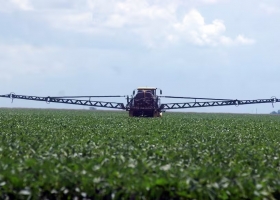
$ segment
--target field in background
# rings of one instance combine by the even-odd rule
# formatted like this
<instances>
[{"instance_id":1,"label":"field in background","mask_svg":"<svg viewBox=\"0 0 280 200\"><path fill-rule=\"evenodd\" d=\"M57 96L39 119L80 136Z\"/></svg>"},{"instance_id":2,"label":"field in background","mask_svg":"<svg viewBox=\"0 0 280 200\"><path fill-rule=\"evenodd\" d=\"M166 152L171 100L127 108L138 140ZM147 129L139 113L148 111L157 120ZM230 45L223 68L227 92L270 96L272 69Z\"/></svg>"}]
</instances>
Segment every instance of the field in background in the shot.
<instances>
[{"instance_id":1,"label":"field in background","mask_svg":"<svg viewBox=\"0 0 280 200\"><path fill-rule=\"evenodd\" d=\"M267 115L208 114L167 113L161 118L129 118L125 112L86 111L64 110L52 110L0 109L0 199L10 198L25 199L31 196L35 199L46 197L50 198L75 197L115 198L140 199L141 196L150 199L160 198L209 199L273 198L279 198L280 192L280 120L279 116Z\"/></svg>"}]
</instances>

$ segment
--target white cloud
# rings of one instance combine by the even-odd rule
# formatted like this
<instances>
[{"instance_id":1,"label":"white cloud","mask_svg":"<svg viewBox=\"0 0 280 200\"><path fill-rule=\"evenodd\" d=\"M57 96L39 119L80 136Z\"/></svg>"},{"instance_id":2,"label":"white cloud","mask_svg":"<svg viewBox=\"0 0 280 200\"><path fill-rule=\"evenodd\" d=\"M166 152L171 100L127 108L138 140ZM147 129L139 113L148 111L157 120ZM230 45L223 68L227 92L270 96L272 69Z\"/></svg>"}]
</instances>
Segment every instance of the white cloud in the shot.
<instances>
[{"instance_id":1,"label":"white cloud","mask_svg":"<svg viewBox=\"0 0 280 200\"><path fill-rule=\"evenodd\" d=\"M267 14L271 15L274 14L278 13L280 12L280 8L276 6L268 5L270 4L260 3L259 6L260 9Z\"/></svg>"},{"instance_id":2,"label":"white cloud","mask_svg":"<svg viewBox=\"0 0 280 200\"><path fill-rule=\"evenodd\" d=\"M193 10L186 14L185 16L182 22L181 22L174 24L174 27L177 32L188 41L195 44L202 45L208 44L210 45L214 45L218 43L219 42L219 38L221 35L226 29L222 21L218 20L214 20L212 24L205 24L204 18L202 16L197 10Z\"/></svg>"},{"instance_id":3,"label":"white cloud","mask_svg":"<svg viewBox=\"0 0 280 200\"><path fill-rule=\"evenodd\" d=\"M224 35L226 28L222 20L215 20L210 24L206 24L204 19L202 15L198 11L193 9L187 14L185 16L182 22L174 24L174 27L176 31L175 34L178 34L182 38L186 40L191 43L199 45L210 45L215 46L220 44L225 45L230 45L239 44L243 45L254 44L254 40L245 37L239 34L236 39L232 39Z\"/></svg>"},{"instance_id":4,"label":"white cloud","mask_svg":"<svg viewBox=\"0 0 280 200\"><path fill-rule=\"evenodd\" d=\"M106 20L105 25L111 28L120 28L129 27L130 31L136 33L142 37L148 46L152 47L157 46L160 44L166 44L166 42L174 42L182 40L198 45L227 45L238 44L243 45L254 44L253 40L240 35L236 39L232 39L223 35L226 31L226 27L222 20L215 19L211 24L206 24L202 15L195 9L193 9L185 15L181 22L176 14L178 8L173 4L162 6L149 5L147 2L141 1L133 2L130 0L127 1L117 4L115 12Z\"/></svg>"},{"instance_id":5,"label":"white cloud","mask_svg":"<svg viewBox=\"0 0 280 200\"><path fill-rule=\"evenodd\" d=\"M17 7L22 10L28 11L29 10L33 10L33 8L30 1L28 0L11 0L12 3Z\"/></svg>"},{"instance_id":6,"label":"white cloud","mask_svg":"<svg viewBox=\"0 0 280 200\"><path fill-rule=\"evenodd\" d=\"M83 32L89 32L93 29L94 23L93 16L91 12L81 12L65 11L61 11L59 12L52 12L52 15L46 15L45 20L46 20L50 23L52 27L59 29L74 30L72 31Z\"/></svg>"},{"instance_id":7,"label":"white cloud","mask_svg":"<svg viewBox=\"0 0 280 200\"><path fill-rule=\"evenodd\" d=\"M69 30L77 32L83 32L91 34L113 35L119 31L123 34L134 35L140 38L142 42L149 47L158 47L183 41L197 45L209 45L213 46L220 45L233 45L231 44L243 45L254 44L253 40L240 35L235 39L226 36L226 27L223 21L218 19L214 19L211 24L207 24L199 11L192 8L202 4L215 4L226 0L201 0L197 1L189 0L162 1L156 0L110 0L105 2L100 0L82 0L78 2L73 0L59 2L52 0L44 3L43 6L34 0L9 0L22 9L27 10L34 7L36 17L48 22L53 28L60 29ZM183 8L185 13L182 19L179 9L181 13Z\"/></svg>"},{"instance_id":8,"label":"white cloud","mask_svg":"<svg viewBox=\"0 0 280 200\"><path fill-rule=\"evenodd\" d=\"M248 38L247 38L242 35L238 35L236 39L235 40L236 43L241 44L250 44L248 45L253 44L255 43L255 40Z\"/></svg>"},{"instance_id":9,"label":"white cloud","mask_svg":"<svg viewBox=\"0 0 280 200\"><path fill-rule=\"evenodd\" d=\"M31 0L0 0L0 11L3 12L11 12L16 10L29 11L33 10L33 7L31 2L29 1Z\"/></svg>"}]
</instances>

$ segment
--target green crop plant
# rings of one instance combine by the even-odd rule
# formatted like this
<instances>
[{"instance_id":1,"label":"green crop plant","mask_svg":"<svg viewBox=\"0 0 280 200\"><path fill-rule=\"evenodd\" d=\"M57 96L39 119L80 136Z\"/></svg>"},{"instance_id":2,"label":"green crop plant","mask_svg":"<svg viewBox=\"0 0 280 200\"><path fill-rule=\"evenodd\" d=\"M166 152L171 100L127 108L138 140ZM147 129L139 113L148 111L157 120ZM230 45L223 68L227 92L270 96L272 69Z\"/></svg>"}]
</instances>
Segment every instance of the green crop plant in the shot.
<instances>
[{"instance_id":1,"label":"green crop plant","mask_svg":"<svg viewBox=\"0 0 280 200\"><path fill-rule=\"evenodd\" d=\"M166 113L163 118L129 118L125 112L58 110L0 109L0 199L41 199L45 198L54 199L74 198L103 199L274 199L278 199L280 194L280 147L280 117L271 115L209 114L179 113Z\"/></svg>"}]
</instances>

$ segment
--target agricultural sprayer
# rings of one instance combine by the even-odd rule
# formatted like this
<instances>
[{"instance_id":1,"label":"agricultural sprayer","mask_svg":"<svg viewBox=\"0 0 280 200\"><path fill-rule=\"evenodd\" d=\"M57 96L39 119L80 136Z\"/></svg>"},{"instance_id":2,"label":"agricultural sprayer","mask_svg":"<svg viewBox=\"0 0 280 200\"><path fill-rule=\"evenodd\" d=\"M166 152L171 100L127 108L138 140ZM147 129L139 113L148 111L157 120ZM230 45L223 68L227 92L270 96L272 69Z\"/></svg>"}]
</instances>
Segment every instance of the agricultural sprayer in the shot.
<instances>
[{"instance_id":1,"label":"agricultural sprayer","mask_svg":"<svg viewBox=\"0 0 280 200\"><path fill-rule=\"evenodd\" d=\"M268 99L245 100L231 99L204 98L190 97L168 96L162 96L162 91L154 87L138 87L131 96L112 95L110 96L59 96L55 97L51 96L43 97L36 96L18 95L12 93L4 95L0 95L0 97L5 98L15 99L19 99L35 101L40 101L48 103L57 103L79 105L95 107L109 108L114 109L124 110L128 111L130 117L161 117L163 112L167 110L179 109L192 108L204 107L223 106L236 105L234 106L253 104L272 103L280 102L280 100L275 97ZM126 98L126 104L122 103L113 102L97 101L93 101L92 98L110 98L112 97L122 97ZM183 99L188 100L188 102L180 103L161 103L161 98L178 99ZM157 94L158 90L159 90L159 94Z\"/></svg>"}]
</instances>

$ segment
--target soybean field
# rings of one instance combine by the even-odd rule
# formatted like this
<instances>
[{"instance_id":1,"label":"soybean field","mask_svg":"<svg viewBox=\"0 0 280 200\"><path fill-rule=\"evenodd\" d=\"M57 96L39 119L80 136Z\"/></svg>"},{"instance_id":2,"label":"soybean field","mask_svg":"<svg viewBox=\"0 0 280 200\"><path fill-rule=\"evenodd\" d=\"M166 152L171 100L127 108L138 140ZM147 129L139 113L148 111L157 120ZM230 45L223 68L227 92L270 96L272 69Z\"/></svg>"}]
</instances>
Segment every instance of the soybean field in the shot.
<instances>
[{"instance_id":1,"label":"soybean field","mask_svg":"<svg viewBox=\"0 0 280 200\"><path fill-rule=\"evenodd\" d=\"M162 118L129 118L125 112L66 110L20 109L0 109L0 199L280 199L280 117L271 115L214 114L191 113L164 113Z\"/></svg>"}]
</instances>

